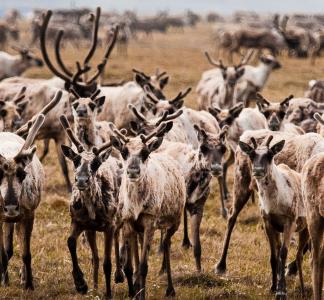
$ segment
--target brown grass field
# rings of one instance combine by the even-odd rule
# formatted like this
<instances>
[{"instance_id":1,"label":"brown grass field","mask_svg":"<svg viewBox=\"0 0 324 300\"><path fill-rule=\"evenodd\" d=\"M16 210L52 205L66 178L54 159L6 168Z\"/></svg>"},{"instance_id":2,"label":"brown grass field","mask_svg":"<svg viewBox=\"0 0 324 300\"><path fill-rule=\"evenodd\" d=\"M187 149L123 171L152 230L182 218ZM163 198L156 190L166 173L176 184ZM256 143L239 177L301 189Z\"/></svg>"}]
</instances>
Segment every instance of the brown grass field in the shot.
<instances>
[{"instance_id":1,"label":"brown grass field","mask_svg":"<svg viewBox=\"0 0 324 300\"><path fill-rule=\"evenodd\" d=\"M219 214L219 194L214 181L212 191L206 205L201 231L203 273L196 273L192 249L186 250L181 248L182 234L182 226L173 238L171 253L171 264L176 292L176 299L274 299L269 290L271 279L268 244L263 229L257 204L250 204L243 210L233 234L228 257L228 273L224 276L216 276L213 271L221 252L226 222ZM101 266L99 278L100 282L98 291L92 291L91 260L90 251L86 245L78 245L80 264L90 289L87 295L83 296L76 294L71 273L71 261L66 242L69 234L70 220L68 205L69 196L65 191L65 186L58 164L53 145L52 144L50 154L45 161L46 185L42 202L37 210L32 240L32 261L35 289L32 293L24 291L20 285L19 274L21 263L19 256L19 247L15 241L15 253L9 265L11 283L10 287L0 289L0 299L104 299L103 271ZM203 54L203 50L215 51L211 37L211 27L200 25L194 29L186 29L182 32L170 32L166 35L156 34L151 38L141 38L131 43L128 58L119 56L114 52L106 70L106 82L132 78L131 68L138 68L150 74L158 67L171 75L171 81L165 91L169 98L189 86L195 87L203 71L210 68ZM301 97L310 79L321 78L324 67L324 59L317 60L315 67L311 67L309 60L297 60L283 55L280 60L284 67L272 75L263 94L270 99L281 99L290 94ZM158 275L162 257L156 252L159 234L156 235L149 260L149 272L147 280L147 295L149 299L163 299L166 287L166 277ZM74 66L75 59L79 59L85 50L67 48L62 52L69 65ZM290 299L299 299L299 279L289 277L287 285ZM309 297L311 292L310 259L308 253L304 262L304 272L307 291ZM114 295L116 299L127 299L127 284L117 284L113 284ZM32 69L27 75L34 77L47 77L51 75L47 69ZM196 107L196 95L193 91L187 98L186 106ZM102 259L103 239L99 233L100 254ZM290 259L294 257L296 246L291 246L289 255ZM97 55L94 61L98 61L103 49ZM230 171L230 181L232 184L232 175Z\"/></svg>"}]
</instances>

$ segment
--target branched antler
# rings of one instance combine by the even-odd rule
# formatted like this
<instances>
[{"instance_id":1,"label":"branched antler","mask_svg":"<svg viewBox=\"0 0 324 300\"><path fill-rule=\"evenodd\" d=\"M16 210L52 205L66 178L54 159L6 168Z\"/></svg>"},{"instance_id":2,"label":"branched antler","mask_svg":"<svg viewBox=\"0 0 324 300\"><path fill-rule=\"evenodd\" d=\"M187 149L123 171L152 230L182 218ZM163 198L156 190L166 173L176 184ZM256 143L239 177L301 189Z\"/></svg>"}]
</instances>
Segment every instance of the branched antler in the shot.
<instances>
[{"instance_id":1,"label":"branched antler","mask_svg":"<svg viewBox=\"0 0 324 300\"><path fill-rule=\"evenodd\" d=\"M61 115L60 117L60 121L62 126L67 134L70 140L76 147L79 153L80 153L86 150L71 128L70 124L68 120L65 115Z\"/></svg>"}]
</instances>

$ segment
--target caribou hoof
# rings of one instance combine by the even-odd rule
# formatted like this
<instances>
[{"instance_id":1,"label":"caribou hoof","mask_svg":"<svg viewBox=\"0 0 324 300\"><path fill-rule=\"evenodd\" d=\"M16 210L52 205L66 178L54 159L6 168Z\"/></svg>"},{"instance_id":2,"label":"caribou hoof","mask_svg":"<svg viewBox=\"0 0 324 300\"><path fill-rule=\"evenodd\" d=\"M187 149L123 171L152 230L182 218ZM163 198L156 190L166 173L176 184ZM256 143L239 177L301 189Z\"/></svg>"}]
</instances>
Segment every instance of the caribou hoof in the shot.
<instances>
[{"instance_id":1,"label":"caribou hoof","mask_svg":"<svg viewBox=\"0 0 324 300\"><path fill-rule=\"evenodd\" d=\"M214 271L217 275L224 275L226 272L226 264L220 263L218 263L215 268Z\"/></svg>"},{"instance_id":2,"label":"caribou hoof","mask_svg":"<svg viewBox=\"0 0 324 300\"><path fill-rule=\"evenodd\" d=\"M24 289L27 290L34 290L34 287L32 282L27 283L27 281L24 286Z\"/></svg>"},{"instance_id":3,"label":"caribou hoof","mask_svg":"<svg viewBox=\"0 0 324 300\"><path fill-rule=\"evenodd\" d=\"M88 290L88 287L86 282L83 277L83 276L82 272L81 274L76 274L78 275L72 276L74 277L75 287L78 293L82 294L86 294Z\"/></svg>"},{"instance_id":4,"label":"caribou hoof","mask_svg":"<svg viewBox=\"0 0 324 300\"><path fill-rule=\"evenodd\" d=\"M277 291L275 296L276 298L276 300L286 300L287 298L287 293L283 291Z\"/></svg>"},{"instance_id":5,"label":"caribou hoof","mask_svg":"<svg viewBox=\"0 0 324 300\"><path fill-rule=\"evenodd\" d=\"M123 270L117 271L116 269L114 276L115 283L123 283L124 281L124 275L122 271Z\"/></svg>"},{"instance_id":6,"label":"caribou hoof","mask_svg":"<svg viewBox=\"0 0 324 300\"><path fill-rule=\"evenodd\" d=\"M173 287L170 288L168 287L165 294L166 297L174 297L176 295L175 291Z\"/></svg>"},{"instance_id":7,"label":"caribou hoof","mask_svg":"<svg viewBox=\"0 0 324 300\"><path fill-rule=\"evenodd\" d=\"M224 219L227 219L227 210L225 209L221 209L221 214Z\"/></svg>"},{"instance_id":8,"label":"caribou hoof","mask_svg":"<svg viewBox=\"0 0 324 300\"><path fill-rule=\"evenodd\" d=\"M192 247L192 245L190 241L191 240L183 240L182 245L183 248L186 249L190 249L188 248Z\"/></svg>"},{"instance_id":9,"label":"caribou hoof","mask_svg":"<svg viewBox=\"0 0 324 300\"><path fill-rule=\"evenodd\" d=\"M288 265L286 273L286 276L293 276L297 275L298 270L296 261L294 261L289 264Z\"/></svg>"}]
</instances>

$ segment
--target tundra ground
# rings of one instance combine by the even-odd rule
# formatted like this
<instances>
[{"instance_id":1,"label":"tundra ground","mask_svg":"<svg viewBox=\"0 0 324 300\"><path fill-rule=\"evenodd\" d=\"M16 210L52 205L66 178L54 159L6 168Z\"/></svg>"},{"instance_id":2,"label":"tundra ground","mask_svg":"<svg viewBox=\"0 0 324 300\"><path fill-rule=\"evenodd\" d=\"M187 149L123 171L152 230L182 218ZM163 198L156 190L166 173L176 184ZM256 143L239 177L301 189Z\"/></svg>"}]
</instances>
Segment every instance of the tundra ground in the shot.
<instances>
[{"instance_id":1,"label":"tundra ground","mask_svg":"<svg viewBox=\"0 0 324 300\"><path fill-rule=\"evenodd\" d=\"M275 299L269 292L271 277L268 244L262 228L258 205L249 203L240 216L232 237L228 258L228 273L224 276L216 276L213 271L221 253L226 222L220 215L219 194L217 185L214 179L211 193L207 202L201 228L202 254L203 273L196 273L192 249L184 250L181 246L183 227L175 234L172 242L171 263L176 292L176 299ZM88 247L79 243L78 252L81 266L90 289L87 295L83 296L76 294L71 273L71 261L66 242L69 233L70 221L68 205L69 196L65 191L64 181L58 165L54 145L51 144L50 153L44 162L46 174L46 185L41 204L37 210L32 240L32 261L35 291L25 292L20 285L19 274L21 263L19 256L19 247L15 239L14 256L10 262L9 270L11 283L9 288L0 288L0 299L104 299L104 281L102 267L100 269L100 282L98 291L92 291L91 258ZM171 81L166 89L167 96L172 97L188 86L195 88L202 72L210 67L202 52L208 49L212 55L216 52L212 40L212 28L201 25L194 29L185 29L184 32L172 31L167 34L156 34L151 37L139 37L137 41L132 41L129 48L128 57L118 56L115 49L106 69L106 82L132 79L132 67L152 74L158 66L161 71L166 70L171 76ZM291 94L302 96L310 79L321 78L324 67L324 59L318 59L314 68L308 60L292 59L284 55L279 58L283 68L273 73L263 93L269 99L278 101ZM166 277L158 275L162 257L157 253L159 233L156 235L149 260L149 270L147 282L147 295L149 299L163 299L166 287ZM75 60L80 58L87 48L73 49L68 46L62 51L68 66L74 67ZM287 285L290 299L298 299L300 294L298 277L289 279ZM307 253L304 263L304 272L307 291L309 298L311 289L310 268L310 257ZM113 284L115 299L127 299L127 285L123 284ZM51 77L49 70L43 69L32 69L28 75L32 77ZM186 99L186 106L196 107L196 95L193 91ZM98 240L101 259L103 248L103 237L99 234ZM291 260L294 256L296 247L292 244L289 254ZM99 49L94 61L99 61L103 49ZM232 169L228 180L232 183ZM43 147L39 142L38 152Z\"/></svg>"}]
</instances>

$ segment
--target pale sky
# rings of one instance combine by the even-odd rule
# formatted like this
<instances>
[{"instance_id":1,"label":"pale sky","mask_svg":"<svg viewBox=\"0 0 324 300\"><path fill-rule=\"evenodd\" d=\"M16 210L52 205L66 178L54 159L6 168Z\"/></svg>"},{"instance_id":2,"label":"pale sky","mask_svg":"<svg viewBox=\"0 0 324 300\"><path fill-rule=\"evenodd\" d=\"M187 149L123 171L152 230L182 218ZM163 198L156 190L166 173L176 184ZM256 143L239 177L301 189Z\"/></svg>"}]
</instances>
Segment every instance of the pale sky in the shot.
<instances>
[{"instance_id":1,"label":"pale sky","mask_svg":"<svg viewBox=\"0 0 324 300\"><path fill-rule=\"evenodd\" d=\"M122 11L126 9L134 10L139 14L151 14L161 10L168 10L171 14L181 13L187 9L190 9L197 12L205 13L209 11L215 11L221 13L228 14L238 10L245 10L254 11L262 13L271 13L275 12L284 13L291 13L295 12L302 13L324 13L324 0L274 0L270 1L264 0L189 0L185 1L169 0L82 0L0 0L0 10L4 11L10 8L16 8L21 9L25 12L34 8L51 8L88 7L93 8L100 5L104 10L109 10Z\"/></svg>"}]
</instances>

